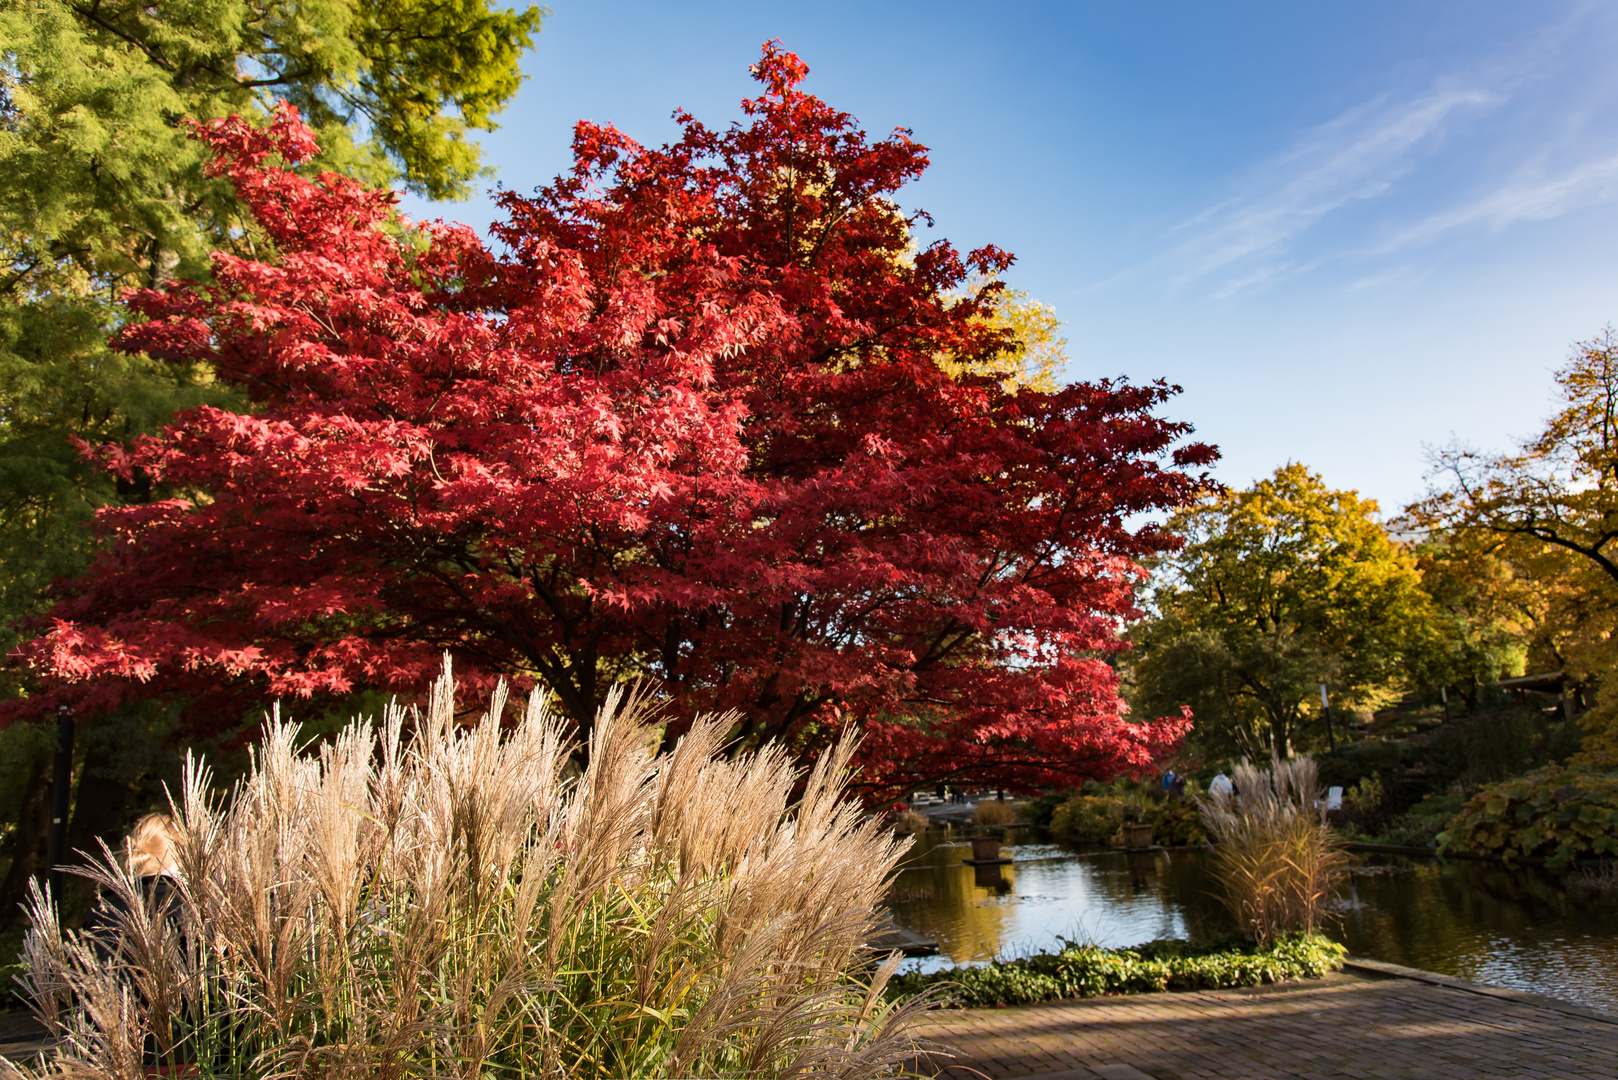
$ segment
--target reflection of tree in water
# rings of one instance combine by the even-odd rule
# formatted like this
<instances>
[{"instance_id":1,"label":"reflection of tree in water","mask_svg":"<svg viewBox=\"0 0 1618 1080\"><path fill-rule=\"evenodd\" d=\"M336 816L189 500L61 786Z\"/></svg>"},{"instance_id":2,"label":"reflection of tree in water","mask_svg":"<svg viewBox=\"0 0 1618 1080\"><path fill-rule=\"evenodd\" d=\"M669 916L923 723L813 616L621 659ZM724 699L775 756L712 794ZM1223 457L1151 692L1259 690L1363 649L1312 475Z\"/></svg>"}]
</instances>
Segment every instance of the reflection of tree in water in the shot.
<instances>
[{"instance_id":1,"label":"reflection of tree in water","mask_svg":"<svg viewBox=\"0 0 1618 1080\"><path fill-rule=\"evenodd\" d=\"M1582 966L1595 963L1618 971L1618 913L1610 905L1590 904L1565 892L1562 879L1537 868L1459 861L1413 865L1404 872L1352 879L1352 887L1362 905L1347 913L1339 934L1353 953L1468 977L1481 977L1485 968L1495 972L1513 962L1507 953L1533 951L1538 943L1577 939L1580 957L1567 961Z\"/></svg>"},{"instance_id":2,"label":"reflection of tree in water","mask_svg":"<svg viewBox=\"0 0 1618 1080\"><path fill-rule=\"evenodd\" d=\"M1217 894L1215 881L1208 872L1206 859L1200 849L1170 852L1159 874L1160 886L1168 897L1183 913L1189 936L1194 939L1207 938L1232 931L1233 926L1229 913Z\"/></svg>"},{"instance_id":3,"label":"reflection of tree in water","mask_svg":"<svg viewBox=\"0 0 1618 1080\"><path fill-rule=\"evenodd\" d=\"M1618 907L1610 897L1566 892L1564 878L1538 869L1468 861L1412 861L1353 874L1345 884L1342 920L1329 931L1355 955L1527 989L1610 1009L1618 1008ZM938 940L943 952L958 962L1052 946L1057 935L1126 946L1173 931L1203 938L1229 929L1228 916L1215 895L1204 852L1181 849L1153 856L1091 853L1068 858L1056 847L1007 849L1020 862L1003 868L1008 896L974 884L975 869L960 862L971 853L966 845L944 847L936 836L923 840L897 885L917 899L893 908L901 924Z\"/></svg>"},{"instance_id":4,"label":"reflection of tree in water","mask_svg":"<svg viewBox=\"0 0 1618 1080\"><path fill-rule=\"evenodd\" d=\"M1012 914L1002 905L985 902L1012 889L1015 866L973 868L961 861L971 855L971 847L962 842L954 845L932 834L919 838L896 885L917 898L893 907L896 918L903 925L937 941L941 951L956 962L993 959L999 955L1010 928ZM1002 871L1003 887L986 887L975 884L975 870ZM923 898L930 886L931 897Z\"/></svg>"},{"instance_id":5,"label":"reflection of tree in water","mask_svg":"<svg viewBox=\"0 0 1618 1080\"><path fill-rule=\"evenodd\" d=\"M1004 873L1004 865L977 865L973 867L973 885L978 888L985 889L998 896L1007 895L1011 889L1011 883Z\"/></svg>"},{"instance_id":6,"label":"reflection of tree in water","mask_svg":"<svg viewBox=\"0 0 1618 1080\"><path fill-rule=\"evenodd\" d=\"M1476 929L1457 915L1457 906L1464 906L1461 882L1445 881L1441 866L1430 865L1413 866L1404 872L1371 876L1351 875L1343 890L1349 905L1333 935L1342 939L1352 953L1417 967L1431 967L1433 957L1463 955L1476 945Z\"/></svg>"},{"instance_id":7,"label":"reflection of tree in water","mask_svg":"<svg viewBox=\"0 0 1618 1080\"><path fill-rule=\"evenodd\" d=\"M942 951L956 962L986 959L1054 947L1058 938L1090 940L1109 945L1130 945L1180 932L1181 908L1159 882L1170 861L1164 854L1089 853L1078 857L1033 835L1008 835L1006 852L1019 862L1001 867L968 867L960 862L971 852L966 846L944 847L935 835L920 842L895 891L910 902L894 903L895 916L902 925L937 940Z\"/></svg>"}]
</instances>

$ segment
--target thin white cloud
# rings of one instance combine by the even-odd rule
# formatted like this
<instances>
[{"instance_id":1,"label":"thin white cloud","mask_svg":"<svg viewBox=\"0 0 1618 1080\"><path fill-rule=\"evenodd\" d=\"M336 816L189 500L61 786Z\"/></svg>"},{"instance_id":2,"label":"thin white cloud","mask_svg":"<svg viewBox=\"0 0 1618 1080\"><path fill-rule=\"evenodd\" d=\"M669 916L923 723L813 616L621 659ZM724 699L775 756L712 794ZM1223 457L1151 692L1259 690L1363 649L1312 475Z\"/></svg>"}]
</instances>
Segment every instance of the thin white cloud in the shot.
<instances>
[{"instance_id":1,"label":"thin white cloud","mask_svg":"<svg viewBox=\"0 0 1618 1080\"><path fill-rule=\"evenodd\" d=\"M1601 68L1570 89L1568 49L1612 39L1610 7L1602 0L1574 6L1495 56L1474 57L1465 67L1434 79L1425 91L1390 90L1303 132L1286 148L1245 171L1226 189L1235 192L1169 231L1153 256L1075 291L1094 294L1144 276L1176 290L1193 288L1214 300L1263 291L1330 265L1352 266L1346 287L1352 292L1423 280L1434 268L1400 258L1411 249L1467 229L1502 229L1520 221L1541 220L1618 198L1618 144L1606 122L1618 97L1618 78ZM1478 160L1481 149L1487 156L1471 173L1471 189L1458 192L1449 181L1461 160ZM1413 210L1413 202L1432 198L1436 189L1422 173L1436 163L1448 203ZM1509 157L1516 162L1559 162L1558 167L1520 167L1513 179L1502 179L1494 163ZM1362 225L1349 236L1333 228L1355 205L1379 202L1353 218ZM1490 113L1486 128L1463 131Z\"/></svg>"},{"instance_id":2,"label":"thin white cloud","mask_svg":"<svg viewBox=\"0 0 1618 1080\"><path fill-rule=\"evenodd\" d=\"M1434 266L1429 264L1420 266L1400 265L1353 280L1345 286L1345 291L1352 293L1380 289L1396 285L1408 288L1417 285L1431 277L1434 272Z\"/></svg>"},{"instance_id":3,"label":"thin white cloud","mask_svg":"<svg viewBox=\"0 0 1618 1080\"><path fill-rule=\"evenodd\" d=\"M1383 256L1429 243L1460 229L1482 227L1497 231L1518 222L1549 220L1582 208L1618 200L1618 154L1569 166L1561 175L1546 176L1540 167L1469 203L1434 215L1399 231L1368 253Z\"/></svg>"},{"instance_id":4,"label":"thin white cloud","mask_svg":"<svg viewBox=\"0 0 1618 1080\"><path fill-rule=\"evenodd\" d=\"M1288 258L1295 240L1326 216L1348 204L1380 196L1413 167L1416 155L1442 135L1445 125L1458 115L1487 108L1504 100L1500 94L1475 87L1446 85L1409 99L1384 96L1350 110L1304 134L1292 147L1252 171L1240 194L1198 215L1175 230L1182 238L1167 257L1173 279L1178 285L1213 276L1230 278L1217 292L1226 296L1299 271Z\"/></svg>"}]
</instances>

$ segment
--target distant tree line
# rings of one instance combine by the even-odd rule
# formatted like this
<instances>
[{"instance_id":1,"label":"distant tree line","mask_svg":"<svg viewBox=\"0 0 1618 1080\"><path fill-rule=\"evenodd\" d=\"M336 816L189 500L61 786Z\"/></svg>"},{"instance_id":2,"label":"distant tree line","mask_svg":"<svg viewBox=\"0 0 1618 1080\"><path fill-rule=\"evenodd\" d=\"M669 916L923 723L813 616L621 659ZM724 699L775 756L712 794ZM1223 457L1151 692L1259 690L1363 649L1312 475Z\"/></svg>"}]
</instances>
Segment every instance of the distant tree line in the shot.
<instances>
[{"instance_id":1,"label":"distant tree line","mask_svg":"<svg viewBox=\"0 0 1618 1080\"><path fill-rule=\"evenodd\" d=\"M1147 617L1133 629L1136 650L1125 659L1135 709L1150 716L1188 705L1196 716L1196 744L1211 752L1267 755L1327 742L1320 688L1324 683L1340 721L1355 712L1381 708L1410 693L1441 696L1465 714L1500 680L1530 672L1561 672L1593 707L1583 714L1583 761L1618 765L1618 642L1618 340L1610 330L1578 346L1556 376L1561 405L1539 434L1503 455L1450 446L1435 455L1429 495L1386 522L1374 502L1335 489L1303 465L1290 464L1244 490L1213 493L1173 516L1167 528L1186 537L1186 546L1155 561Z\"/></svg>"}]
</instances>

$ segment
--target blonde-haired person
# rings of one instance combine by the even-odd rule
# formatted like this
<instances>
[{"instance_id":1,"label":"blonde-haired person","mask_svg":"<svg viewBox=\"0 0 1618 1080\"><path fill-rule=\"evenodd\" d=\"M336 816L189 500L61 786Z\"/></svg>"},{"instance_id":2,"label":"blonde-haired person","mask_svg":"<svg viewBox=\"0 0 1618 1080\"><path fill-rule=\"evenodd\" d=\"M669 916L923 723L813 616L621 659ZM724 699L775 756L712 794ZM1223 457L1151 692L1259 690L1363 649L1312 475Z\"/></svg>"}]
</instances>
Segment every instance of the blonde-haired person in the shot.
<instances>
[{"instance_id":1,"label":"blonde-haired person","mask_svg":"<svg viewBox=\"0 0 1618 1080\"><path fill-rule=\"evenodd\" d=\"M128 867L132 876L143 879L164 876L175 876L178 868L172 833L173 821L170 815L165 813L149 813L137 821L125 841Z\"/></svg>"},{"instance_id":2,"label":"blonde-haired person","mask_svg":"<svg viewBox=\"0 0 1618 1080\"><path fill-rule=\"evenodd\" d=\"M99 889L96 901L84 924L85 936L104 966L160 970L173 948L185 949L177 853L173 837L174 820L166 813L149 813L138 820L123 841L124 861L134 888L132 892L108 882ZM187 1043L183 1034L190 1024L183 1003L173 1018L180 1026L169 1030L169 1037L179 1040L161 1048L152 1032L145 1035L142 1048L142 1063L144 1075L196 1074L195 1048Z\"/></svg>"},{"instance_id":3,"label":"blonde-haired person","mask_svg":"<svg viewBox=\"0 0 1618 1080\"><path fill-rule=\"evenodd\" d=\"M144 816L135 823L123 843L126 867L146 909L163 913L166 921L177 927L179 914L178 863L172 835L173 821L169 814L152 813ZM128 922L134 915L128 898L119 891L102 885L83 927L98 944L98 950L110 958L118 955L123 949L118 940L126 935Z\"/></svg>"}]
</instances>

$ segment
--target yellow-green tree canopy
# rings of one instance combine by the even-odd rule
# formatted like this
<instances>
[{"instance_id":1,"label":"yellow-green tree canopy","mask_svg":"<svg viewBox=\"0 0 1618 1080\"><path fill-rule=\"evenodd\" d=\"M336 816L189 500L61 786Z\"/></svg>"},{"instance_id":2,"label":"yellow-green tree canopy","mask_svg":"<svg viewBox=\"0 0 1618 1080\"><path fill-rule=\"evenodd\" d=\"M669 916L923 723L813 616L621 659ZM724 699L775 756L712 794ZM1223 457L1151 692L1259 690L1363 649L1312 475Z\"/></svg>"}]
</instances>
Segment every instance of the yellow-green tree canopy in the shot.
<instances>
[{"instance_id":1,"label":"yellow-green tree canopy","mask_svg":"<svg viewBox=\"0 0 1618 1080\"><path fill-rule=\"evenodd\" d=\"M1433 528L1411 515L1396 523L1416 538L1413 548L1423 590L1431 601L1430 634L1414 642L1406 655L1416 686L1429 689L1444 688L1459 696L1469 712L1480 706L1479 690L1503 678L1523 674L1531 648L1548 643L1546 635L1550 606L1519 546L1491 536Z\"/></svg>"},{"instance_id":2,"label":"yellow-green tree canopy","mask_svg":"<svg viewBox=\"0 0 1618 1080\"><path fill-rule=\"evenodd\" d=\"M975 280L967 291L974 296L986 289L991 290L991 312L980 321L1005 333L1007 350L988 361L966 361L941 357L940 366L954 375L986 375L999 377L1008 388L1024 386L1043 392L1053 392L1059 388L1062 370L1068 362L1067 341L1061 334L1062 323L1050 305L1031 299L1025 291L1012 289L992 278Z\"/></svg>"},{"instance_id":3,"label":"yellow-green tree canopy","mask_svg":"<svg viewBox=\"0 0 1618 1080\"><path fill-rule=\"evenodd\" d=\"M1336 706L1376 707L1403 687L1408 646L1430 635L1430 603L1422 591L1414 557L1377 521L1377 505L1351 491L1333 490L1304 466L1291 463L1245 490L1219 493L1172 518L1168 529L1187 538L1183 549L1155 565L1150 617L1136 628L1132 670L1136 712L1158 716L1191 707L1200 744L1211 750L1288 755L1302 724L1319 715L1319 684L1327 683Z\"/></svg>"},{"instance_id":4,"label":"yellow-green tree canopy","mask_svg":"<svg viewBox=\"0 0 1618 1080\"><path fill-rule=\"evenodd\" d=\"M1618 679L1611 677L1618 664L1618 445L1618 337L1610 327L1597 337L1579 344L1555 376L1562 404L1540 433L1506 454L1489 454L1454 446L1438 454L1435 491L1412 512L1472 543L1490 543L1511 558L1543 607L1541 626L1532 643L1536 662L1565 670L1578 681L1599 683L1597 706L1586 717L1585 755L1604 765L1618 764Z\"/></svg>"}]
</instances>

